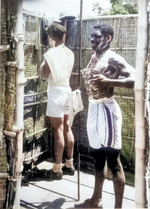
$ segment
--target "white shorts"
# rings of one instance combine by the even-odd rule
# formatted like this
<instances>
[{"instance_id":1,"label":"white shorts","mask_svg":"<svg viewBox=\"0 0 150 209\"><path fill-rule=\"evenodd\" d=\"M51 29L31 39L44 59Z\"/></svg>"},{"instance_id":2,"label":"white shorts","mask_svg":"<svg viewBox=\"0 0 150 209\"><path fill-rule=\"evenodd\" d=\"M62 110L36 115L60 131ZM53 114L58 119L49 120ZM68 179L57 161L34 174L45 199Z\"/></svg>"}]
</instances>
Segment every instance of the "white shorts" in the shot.
<instances>
[{"instance_id":1,"label":"white shorts","mask_svg":"<svg viewBox=\"0 0 150 209\"><path fill-rule=\"evenodd\" d=\"M121 149L122 143L121 131L122 125L122 116L120 108L118 104L113 97L108 100L108 101L101 103L96 103L90 102L89 105L88 113L87 128L89 143L92 148L98 149L102 147L111 147L117 149Z\"/></svg>"},{"instance_id":2,"label":"white shorts","mask_svg":"<svg viewBox=\"0 0 150 209\"><path fill-rule=\"evenodd\" d=\"M68 115L69 113L69 104L71 89L69 86L56 86L52 85L54 86L50 86L47 91L47 106L46 115L50 117L52 117L61 118L65 116L63 115Z\"/></svg>"}]
</instances>

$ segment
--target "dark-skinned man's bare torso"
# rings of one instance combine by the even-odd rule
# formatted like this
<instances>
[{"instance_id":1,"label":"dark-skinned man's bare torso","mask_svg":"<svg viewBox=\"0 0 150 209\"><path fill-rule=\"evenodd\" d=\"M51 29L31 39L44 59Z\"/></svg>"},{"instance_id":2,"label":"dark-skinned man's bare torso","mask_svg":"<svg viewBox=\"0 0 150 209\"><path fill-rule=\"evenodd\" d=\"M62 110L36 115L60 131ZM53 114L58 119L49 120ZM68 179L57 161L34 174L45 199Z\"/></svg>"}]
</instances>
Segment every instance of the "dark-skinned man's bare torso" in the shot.
<instances>
[{"instance_id":1,"label":"dark-skinned man's bare torso","mask_svg":"<svg viewBox=\"0 0 150 209\"><path fill-rule=\"evenodd\" d=\"M113 96L113 93L114 87L107 85L107 84L94 79L94 76L102 74L111 79L118 79L119 76L123 76L128 77L132 71L132 67L130 65L131 69L128 66L127 68L127 64L125 60L120 56L114 52L110 50L107 50L107 51L100 55L101 56L96 56L96 53L92 55L91 59L87 67L81 71L83 76L85 80L85 86L90 99L99 100L99 99L103 100L108 99ZM109 71L109 75L108 73Z\"/></svg>"},{"instance_id":2,"label":"dark-skinned man's bare torso","mask_svg":"<svg viewBox=\"0 0 150 209\"><path fill-rule=\"evenodd\" d=\"M88 94L90 98L96 99L105 98L105 97L110 98L113 94L113 88L114 87L110 88L105 84L101 83L97 81L98 82L93 82L93 75L98 74L102 74L103 69L100 68L96 70L95 69L96 66L99 61L99 58L95 56L92 56L91 60L88 66L85 70L86 71L82 71L83 75L83 76L85 79L85 86Z\"/></svg>"}]
</instances>

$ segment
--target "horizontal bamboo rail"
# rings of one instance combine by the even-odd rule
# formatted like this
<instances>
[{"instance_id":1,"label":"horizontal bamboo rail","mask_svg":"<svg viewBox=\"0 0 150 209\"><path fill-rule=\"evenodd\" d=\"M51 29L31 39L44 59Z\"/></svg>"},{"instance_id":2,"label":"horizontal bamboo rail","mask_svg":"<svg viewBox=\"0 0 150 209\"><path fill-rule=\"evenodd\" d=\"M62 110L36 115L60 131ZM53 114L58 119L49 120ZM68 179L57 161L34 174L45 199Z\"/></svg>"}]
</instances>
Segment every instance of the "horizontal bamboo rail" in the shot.
<instances>
[{"instance_id":1,"label":"horizontal bamboo rail","mask_svg":"<svg viewBox=\"0 0 150 209\"><path fill-rule=\"evenodd\" d=\"M24 107L35 105L43 103L46 103L48 101L46 100L44 101L34 102L32 103L24 104Z\"/></svg>"},{"instance_id":2,"label":"horizontal bamboo rail","mask_svg":"<svg viewBox=\"0 0 150 209\"><path fill-rule=\"evenodd\" d=\"M40 152L40 153L33 156L29 158L23 160L23 162L26 162L31 160L39 156L48 151L49 150L44 150L46 151Z\"/></svg>"},{"instance_id":3,"label":"horizontal bamboo rail","mask_svg":"<svg viewBox=\"0 0 150 209\"><path fill-rule=\"evenodd\" d=\"M7 51L10 47L10 45L0 45L0 52L2 52Z\"/></svg>"},{"instance_id":4,"label":"horizontal bamboo rail","mask_svg":"<svg viewBox=\"0 0 150 209\"><path fill-rule=\"evenodd\" d=\"M128 49L133 50L137 50L137 47L118 47L114 48L109 48L112 50L130 50ZM92 50L92 48L90 47L82 47L82 50ZM78 49L79 51L79 47L69 47L72 49Z\"/></svg>"},{"instance_id":5,"label":"horizontal bamboo rail","mask_svg":"<svg viewBox=\"0 0 150 209\"><path fill-rule=\"evenodd\" d=\"M0 178L8 178L9 174L10 173L0 173Z\"/></svg>"},{"instance_id":6,"label":"horizontal bamboo rail","mask_svg":"<svg viewBox=\"0 0 150 209\"><path fill-rule=\"evenodd\" d=\"M33 96L40 95L48 92L47 91L40 93L28 94L24 95L24 97Z\"/></svg>"},{"instance_id":7,"label":"horizontal bamboo rail","mask_svg":"<svg viewBox=\"0 0 150 209\"><path fill-rule=\"evenodd\" d=\"M46 128L42 129L41 130L31 134L26 136L25 138L27 138L33 136L46 130L47 130L47 126Z\"/></svg>"}]
</instances>

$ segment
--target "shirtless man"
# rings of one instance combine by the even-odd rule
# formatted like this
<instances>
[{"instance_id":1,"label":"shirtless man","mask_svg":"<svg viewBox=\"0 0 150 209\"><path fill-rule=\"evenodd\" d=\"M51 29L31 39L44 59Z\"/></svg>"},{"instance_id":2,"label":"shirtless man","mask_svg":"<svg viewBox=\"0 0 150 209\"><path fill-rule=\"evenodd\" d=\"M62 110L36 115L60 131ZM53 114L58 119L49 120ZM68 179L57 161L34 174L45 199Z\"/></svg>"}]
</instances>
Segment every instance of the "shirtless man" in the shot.
<instances>
[{"instance_id":1,"label":"shirtless man","mask_svg":"<svg viewBox=\"0 0 150 209\"><path fill-rule=\"evenodd\" d=\"M94 26L91 36L91 40L92 48L95 52L92 56L87 68L82 70L82 75L85 80L85 84L89 97L89 104L87 124L87 129L89 142L91 149L91 156L93 157L95 165L95 185L93 194L91 199L86 199L84 203L78 204L75 205L75 208L102 208L102 191L103 183L105 179L104 170L105 163L107 160L107 166L111 171L113 176L113 180L115 196L115 208L122 208L123 194L124 194L125 178L124 173L120 159L120 154L122 143L121 135L122 117L121 111L118 105L113 96L114 87L134 88L135 73L135 69L126 62L124 58L109 49L114 33L113 28L109 24L101 23Z\"/></svg>"}]
</instances>

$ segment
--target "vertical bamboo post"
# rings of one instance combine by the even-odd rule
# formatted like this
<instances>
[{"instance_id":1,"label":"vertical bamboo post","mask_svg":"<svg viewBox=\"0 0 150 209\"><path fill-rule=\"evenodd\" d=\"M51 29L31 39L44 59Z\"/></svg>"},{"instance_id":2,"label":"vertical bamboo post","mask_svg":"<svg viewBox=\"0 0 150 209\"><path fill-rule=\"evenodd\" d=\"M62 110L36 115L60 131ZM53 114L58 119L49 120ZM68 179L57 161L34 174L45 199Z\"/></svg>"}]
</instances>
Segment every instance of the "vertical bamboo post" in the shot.
<instances>
[{"instance_id":1,"label":"vertical bamboo post","mask_svg":"<svg viewBox=\"0 0 150 209\"><path fill-rule=\"evenodd\" d=\"M147 152L148 156L148 163L146 175L146 183L147 199L148 203L147 205L149 209L150 207L150 197L149 199L150 195L149 185L150 171L150 54L148 54L147 64L148 62L147 71L147 77L146 92L146 113L148 125L148 129L147 134L149 138L149 147Z\"/></svg>"},{"instance_id":2,"label":"vertical bamboo post","mask_svg":"<svg viewBox=\"0 0 150 209\"><path fill-rule=\"evenodd\" d=\"M16 58L18 62L19 60L19 65L16 74L16 101L15 116L15 120L14 125L19 131L17 134L17 144L18 152L16 165L15 178L17 178L16 187L16 192L15 199L13 207L13 209L19 209L20 207L20 193L21 181L22 163L22 159L23 139L23 132L24 124L23 120L24 104L24 86L25 82L24 71L24 51L23 44L24 46L23 26L23 11L22 13L23 0L18 0L17 16L16 31L15 31L18 42L17 41Z\"/></svg>"},{"instance_id":3,"label":"vertical bamboo post","mask_svg":"<svg viewBox=\"0 0 150 209\"><path fill-rule=\"evenodd\" d=\"M134 90L135 94L135 133L136 137L135 144L135 152L136 156L135 165L135 198L136 208L146 208L147 201L146 198L146 188L145 173L146 169L145 164L145 147L146 143L145 128L144 108L145 106L144 102L145 92L144 87L145 89L145 67L147 52L147 45L148 40L147 33L147 0L138 0L138 34L137 45L136 66L136 78Z\"/></svg>"},{"instance_id":4,"label":"vertical bamboo post","mask_svg":"<svg viewBox=\"0 0 150 209\"><path fill-rule=\"evenodd\" d=\"M80 81L81 77L80 78L81 63L82 47L82 20L83 4L83 0L80 0L80 14L79 29L79 62L78 71L79 69L78 74L78 83L79 89L81 88L80 83L81 85ZM79 135L80 131L80 115L79 118L79 124L77 134L78 134L77 138L78 136L77 143L77 148L78 156L77 155L78 160L77 158L78 164L78 202L80 199L80 139Z\"/></svg>"}]
</instances>

